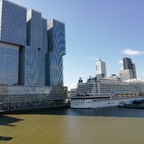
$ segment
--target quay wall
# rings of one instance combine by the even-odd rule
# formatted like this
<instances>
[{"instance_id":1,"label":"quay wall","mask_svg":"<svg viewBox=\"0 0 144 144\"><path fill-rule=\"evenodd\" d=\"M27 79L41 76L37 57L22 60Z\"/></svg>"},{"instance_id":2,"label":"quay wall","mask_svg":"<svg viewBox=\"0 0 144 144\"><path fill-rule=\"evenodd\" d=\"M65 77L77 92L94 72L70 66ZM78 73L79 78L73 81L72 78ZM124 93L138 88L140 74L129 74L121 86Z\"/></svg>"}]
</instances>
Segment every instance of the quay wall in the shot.
<instances>
[{"instance_id":1,"label":"quay wall","mask_svg":"<svg viewBox=\"0 0 144 144\"><path fill-rule=\"evenodd\" d=\"M0 85L0 113L3 112L11 112L25 110L42 109L64 107L68 106L67 102L66 104L67 92L67 87L32 87L16 86L12 86Z\"/></svg>"}]
</instances>

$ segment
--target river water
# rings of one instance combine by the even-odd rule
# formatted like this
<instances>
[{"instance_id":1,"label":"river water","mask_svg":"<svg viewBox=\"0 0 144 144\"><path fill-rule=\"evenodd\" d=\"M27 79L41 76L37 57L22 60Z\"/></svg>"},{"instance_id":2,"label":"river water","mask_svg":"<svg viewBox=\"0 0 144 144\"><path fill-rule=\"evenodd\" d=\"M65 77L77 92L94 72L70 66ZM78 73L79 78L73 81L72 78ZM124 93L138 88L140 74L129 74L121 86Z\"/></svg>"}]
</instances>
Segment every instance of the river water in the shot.
<instances>
[{"instance_id":1,"label":"river water","mask_svg":"<svg viewBox=\"0 0 144 144\"><path fill-rule=\"evenodd\" d=\"M60 109L50 110L42 112L36 112L28 114L20 114L0 115L0 144L144 144L144 110L140 109L130 109L114 107L108 107L110 108L87 109Z\"/></svg>"}]
</instances>

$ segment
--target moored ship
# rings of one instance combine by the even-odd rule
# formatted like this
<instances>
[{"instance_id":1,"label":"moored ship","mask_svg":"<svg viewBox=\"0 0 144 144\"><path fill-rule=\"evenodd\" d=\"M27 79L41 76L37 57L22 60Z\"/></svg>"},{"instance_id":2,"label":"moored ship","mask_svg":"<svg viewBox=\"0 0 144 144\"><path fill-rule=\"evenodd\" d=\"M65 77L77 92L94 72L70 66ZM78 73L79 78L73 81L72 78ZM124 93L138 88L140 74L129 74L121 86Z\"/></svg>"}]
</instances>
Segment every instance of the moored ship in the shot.
<instances>
[{"instance_id":1,"label":"moored ship","mask_svg":"<svg viewBox=\"0 0 144 144\"><path fill-rule=\"evenodd\" d=\"M123 81L118 77L114 75L108 78L99 78L97 77L89 78L86 83L83 83L83 81L80 77L78 84L75 96L71 98L71 102L70 107L73 108L95 108L113 106L118 106L121 101L125 102L126 103L133 100L142 100L143 98L144 89L144 85L142 81L134 80Z\"/></svg>"},{"instance_id":2,"label":"moored ship","mask_svg":"<svg viewBox=\"0 0 144 144\"><path fill-rule=\"evenodd\" d=\"M130 101L128 103L124 102L123 101L119 103L118 107L127 108L131 108L140 109L144 109L144 99L140 100L136 100Z\"/></svg>"}]
</instances>

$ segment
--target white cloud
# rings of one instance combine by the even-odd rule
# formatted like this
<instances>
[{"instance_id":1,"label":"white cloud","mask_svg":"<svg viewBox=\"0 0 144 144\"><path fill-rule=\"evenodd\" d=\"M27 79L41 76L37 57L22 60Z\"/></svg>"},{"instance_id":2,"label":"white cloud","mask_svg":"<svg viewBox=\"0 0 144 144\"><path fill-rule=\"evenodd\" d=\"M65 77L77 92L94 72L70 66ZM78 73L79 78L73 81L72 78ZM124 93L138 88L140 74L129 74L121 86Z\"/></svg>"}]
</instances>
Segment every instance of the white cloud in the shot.
<instances>
[{"instance_id":1,"label":"white cloud","mask_svg":"<svg viewBox=\"0 0 144 144\"><path fill-rule=\"evenodd\" d=\"M144 51L133 50L129 49L126 49L121 52L128 55L140 55L144 54Z\"/></svg>"},{"instance_id":2,"label":"white cloud","mask_svg":"<svg viewBox=\"0 0 144 144\"><path fill-rule=\"evenodd\" d=\"M92 60L99 60L99 58L93 57L93 56L89 58Z\"/></svg>"},{"instance_id":3,"label":"white cloud","mask_svg":"<svg viewBox=\"0 0 144 144\"><path fill-rule=\"evenodd\" d=\"M123 60L118 61L119 64L122 64L123 62Z\"/></svg>"}]
</instances>

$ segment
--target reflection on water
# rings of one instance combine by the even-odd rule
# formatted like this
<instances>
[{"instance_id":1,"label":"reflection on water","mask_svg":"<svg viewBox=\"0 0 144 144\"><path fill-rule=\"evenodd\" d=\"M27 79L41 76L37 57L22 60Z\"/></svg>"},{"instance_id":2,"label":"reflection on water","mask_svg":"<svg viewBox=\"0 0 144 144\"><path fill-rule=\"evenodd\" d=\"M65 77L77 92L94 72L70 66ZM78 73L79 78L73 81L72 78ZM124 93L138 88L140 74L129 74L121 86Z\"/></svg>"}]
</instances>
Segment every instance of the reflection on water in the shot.
<instances>
[{"instance_id":1,"label":"reflection on water","mask_svg":"<svg viewBox=\"0 0 144 144\"><path fill-rule=\"evenodd\" d=\"M23 120L19 118L15 118L10 116L3 115L0 115L0 125L11 126L15 126L11 123L15 123L21 121Z\"/></svg>"},{"instance_id":2,"label":"reflection on water","mask_svg":"<svg viewBox=\"0 0 144 144\"><path fill-rule=\"evenodd\" d=\"M12 138L10 141L11 144L34 144L32 143L39 144L143 144L144 138L143 128L144 122L144 110L136 109L126 109L114 107L109 108L89 109L68 109L52 110L41 112L37 112L29 114L25 114L0 116L0 137L8 137ZM0 144L9 143L1 139ZM9 126L8 123L15 126L13 127Z\"/></svg>"},{"instance_id":3,"label":"reflection on water","mask_svg":"<svg viewBox=\"0 0 144 144\"><path fill-rule=\"evenodd\" d=\"M105 108L107 107L103 108L89 109L60 109L42 112L38 113L41 114L58 115L75 116L95 116L112 117L130 117L135 118L133 117L140 118L144 118L144 114L143 112L144 110L142 109L133 109L113 107L111 107ZM37 113L39 112L35 113L35 114L39 114Z\"/></svg>"},{"instance_id":4,"label":"reflection on water","mask_svg":"<svg viewBox=\"0 0 144 144\"><path fill-rule=\"evenodd\" d=\"M6 137L0 136L0 141L7 141L12 140L12 137Z\"/></svg>"}]
</instances>

